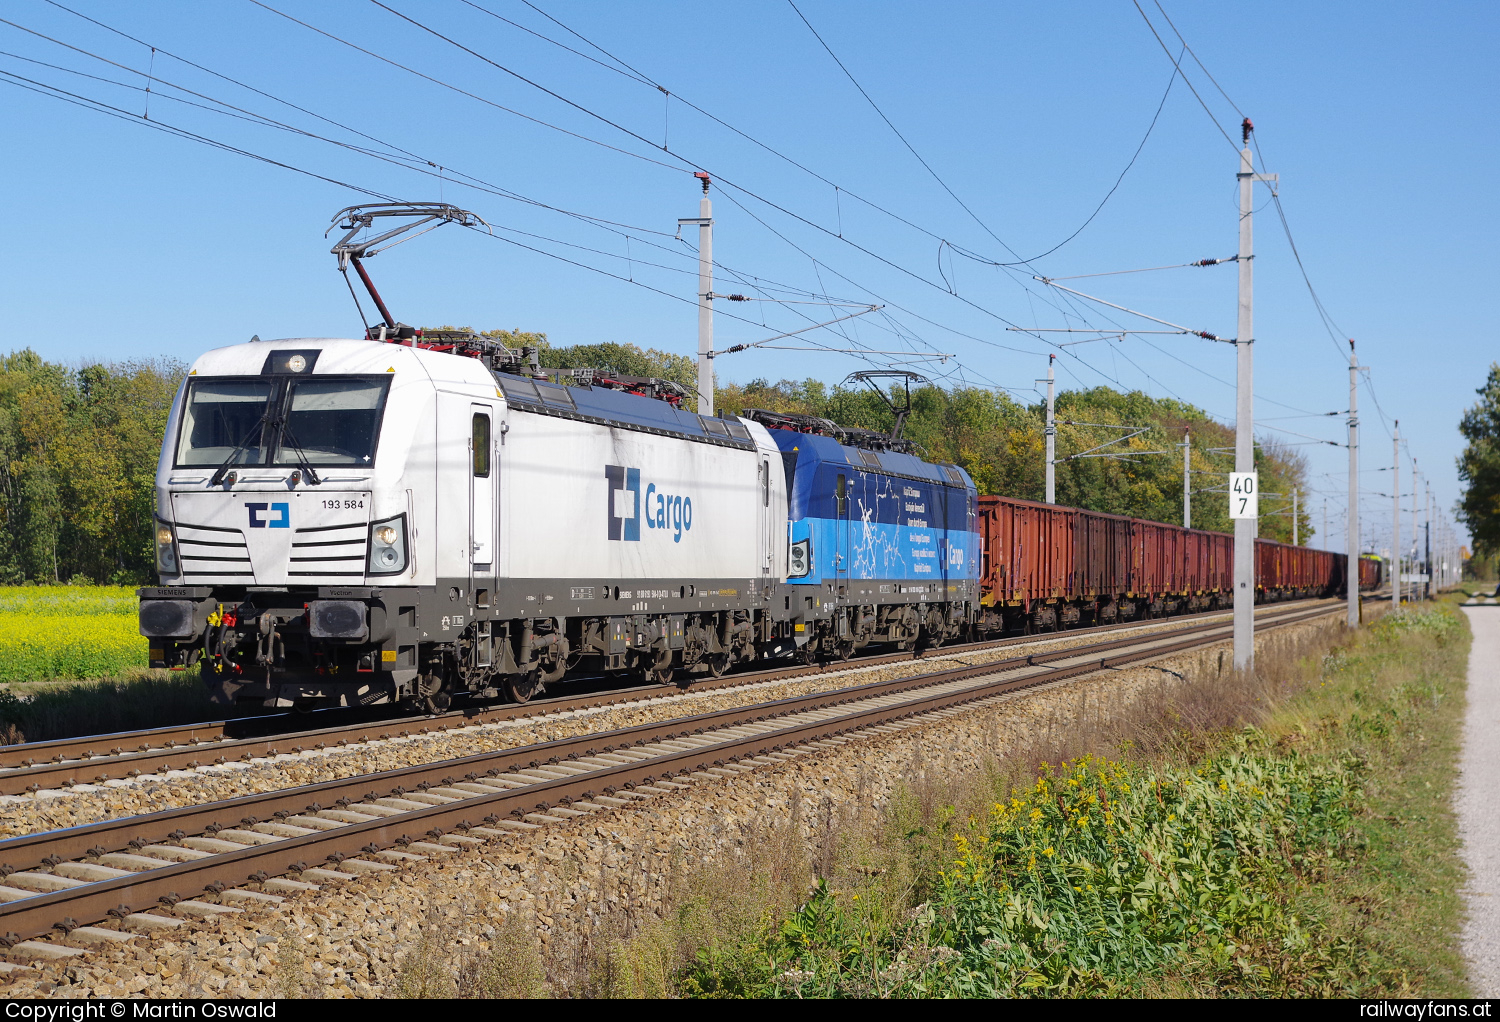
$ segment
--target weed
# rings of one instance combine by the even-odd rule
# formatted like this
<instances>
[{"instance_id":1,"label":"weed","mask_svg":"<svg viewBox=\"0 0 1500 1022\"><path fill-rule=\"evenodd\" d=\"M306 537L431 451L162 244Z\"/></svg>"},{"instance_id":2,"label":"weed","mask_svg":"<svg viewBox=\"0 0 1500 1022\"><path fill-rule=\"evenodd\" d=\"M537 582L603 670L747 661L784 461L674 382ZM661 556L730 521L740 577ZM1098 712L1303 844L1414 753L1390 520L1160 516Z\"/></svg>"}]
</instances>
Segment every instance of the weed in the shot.
<instances>
[{"instance_id":1,"label":"weed","mask_svg":"<svg viewBox=\"0 0 1500 1022\"><path fill-rule=\"evenodd\" d=\"M846 831L829 866L826 837L814 844L820 878L793 910L700 950L677 977L676 991L696 996L1402 996L1464 992L1455 936L1461 873L1447 800L1467 631L1450 609L1440 607L1382 619L1330 654L1337 628L1267 643L1252 680L1222 670L1128 705L1112 704L1104 687L1038 732L1036 743L949 777L914 762L910 782L875 829L873 847Z\"/></svg>"}]
</instances>

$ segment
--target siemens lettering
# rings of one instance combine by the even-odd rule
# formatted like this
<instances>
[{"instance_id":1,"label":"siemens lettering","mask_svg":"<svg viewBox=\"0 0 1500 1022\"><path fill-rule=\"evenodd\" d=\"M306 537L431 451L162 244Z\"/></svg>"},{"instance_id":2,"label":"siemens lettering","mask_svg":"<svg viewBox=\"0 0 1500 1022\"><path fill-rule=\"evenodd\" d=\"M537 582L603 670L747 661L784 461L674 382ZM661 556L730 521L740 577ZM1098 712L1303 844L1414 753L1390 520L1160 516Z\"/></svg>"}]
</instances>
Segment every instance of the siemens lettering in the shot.
<instances>
[{"instance_id":1,"label":"siemens lettering","mask_svg":"<svg viewBox=\"0 0 1500 1022\"><path fill-rule=\"evenodd\" d=\"M671 495L658 491L655 484L651 483L647 487L646 496L647 528L664 529L674 529L673 542L680 542L682 533L691 529L692 521L692 503L689 497Z\"/></svg>"}]
</instances>

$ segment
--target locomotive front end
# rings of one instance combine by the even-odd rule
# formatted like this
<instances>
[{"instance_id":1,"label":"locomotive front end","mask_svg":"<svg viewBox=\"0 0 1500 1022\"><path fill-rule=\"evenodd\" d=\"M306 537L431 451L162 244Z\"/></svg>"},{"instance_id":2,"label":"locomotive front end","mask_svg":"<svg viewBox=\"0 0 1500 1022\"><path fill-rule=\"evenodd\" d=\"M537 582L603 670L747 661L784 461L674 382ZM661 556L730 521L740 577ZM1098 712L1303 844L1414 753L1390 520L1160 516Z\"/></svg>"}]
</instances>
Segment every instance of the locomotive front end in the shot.
<instances>
[{"instance_id":1,"label":"locomotive front end","mask_svg":"<svg viewBox=\"0 0 1500 1022\"><path fill-rule=\"evenodd\" d=\"M197 663L216 702L268 707L389 701L416 667L401 662L400 618L418 577L412 478L407 469L424 408L430 404L431 383L411 349L350 339L255 342L209 352L195 363L169 417L157 479L156 564L162 585L140 590L140 631L149 641L152 667L183 668Z\"/></svg>"}]
</instances>

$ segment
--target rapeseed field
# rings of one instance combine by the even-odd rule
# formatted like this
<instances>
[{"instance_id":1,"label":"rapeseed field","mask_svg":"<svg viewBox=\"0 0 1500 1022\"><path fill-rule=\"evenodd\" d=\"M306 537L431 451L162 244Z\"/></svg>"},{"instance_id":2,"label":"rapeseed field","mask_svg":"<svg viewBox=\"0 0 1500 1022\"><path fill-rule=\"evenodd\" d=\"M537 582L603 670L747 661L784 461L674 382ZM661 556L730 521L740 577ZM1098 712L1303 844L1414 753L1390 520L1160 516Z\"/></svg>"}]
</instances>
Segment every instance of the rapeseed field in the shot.
<instances>
[{"instance_id":1,"label":"rapeseed field","mask_svg":"<svg viewBox=\"0 0 1500 1022\"><path fill-rule=\"evenodd\" d=\"M147 641L138 634L135 588L123 586L0 586L0 682L23 682L56 679L83 679L103 677L147 666Z\"/></svg>"}]
</instances>

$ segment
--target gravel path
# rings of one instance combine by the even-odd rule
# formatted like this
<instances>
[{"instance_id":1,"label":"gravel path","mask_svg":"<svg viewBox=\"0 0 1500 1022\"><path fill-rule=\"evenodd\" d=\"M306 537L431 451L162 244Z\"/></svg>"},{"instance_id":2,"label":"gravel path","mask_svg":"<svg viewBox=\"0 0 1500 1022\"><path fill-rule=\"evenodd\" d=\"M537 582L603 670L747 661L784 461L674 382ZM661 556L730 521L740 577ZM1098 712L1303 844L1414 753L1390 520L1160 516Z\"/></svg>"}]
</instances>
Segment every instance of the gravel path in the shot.
<instances>
[{"instance_id":1,"label":"gravel path","mask_svg":"<svg viewBox=\"0 0 1500 1022\"><path fill-rule=\"evenodd\" d=\"M1471 876L1466 895L1468 915L1463 934L1463 949L1469 964L1473 996L1484 998L1500 995L1500 606L1464 607L1474 637L1467 669L1467 708L1458 802L1460 834Z\"/></svg>"}]
</instances>

